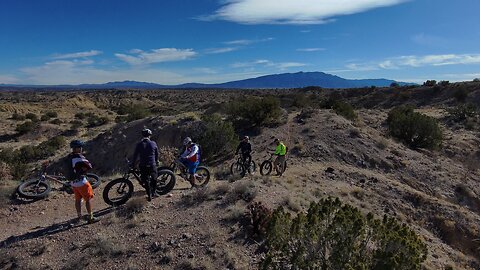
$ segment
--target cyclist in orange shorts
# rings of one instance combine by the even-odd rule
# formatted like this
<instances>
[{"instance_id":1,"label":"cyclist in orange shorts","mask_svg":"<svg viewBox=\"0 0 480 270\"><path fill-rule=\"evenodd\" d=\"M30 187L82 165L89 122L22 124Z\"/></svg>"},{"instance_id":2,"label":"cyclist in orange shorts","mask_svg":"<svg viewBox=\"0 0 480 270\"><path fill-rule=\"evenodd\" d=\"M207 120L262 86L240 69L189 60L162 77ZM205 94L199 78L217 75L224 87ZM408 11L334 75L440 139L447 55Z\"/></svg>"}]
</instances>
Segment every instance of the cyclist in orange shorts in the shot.
<instances>
[{"instance_id":1,"label":"cyclist in orange shorts","mask_svg":"<svg viewBox=\"0 0 480 270\"><path fill-rule=\"evenodd\" d=\"M94 196L92 186L87 180L86 176L86 172L92 168L92 166L90 163L82 154L84 143L78 140L75 140L70 143L70 147L72 148L72 153L70 153L67 160L69 163L69 179L72 179L71 184L75 197L75 205L77 212L78 217L78 221L80 221L82 217L81 204L82 198L85 202L86 209L88 213L88 222L91 223L98 221L98 218L93 216L92 205L92 200Z\"/></svg>"}]
</instances>

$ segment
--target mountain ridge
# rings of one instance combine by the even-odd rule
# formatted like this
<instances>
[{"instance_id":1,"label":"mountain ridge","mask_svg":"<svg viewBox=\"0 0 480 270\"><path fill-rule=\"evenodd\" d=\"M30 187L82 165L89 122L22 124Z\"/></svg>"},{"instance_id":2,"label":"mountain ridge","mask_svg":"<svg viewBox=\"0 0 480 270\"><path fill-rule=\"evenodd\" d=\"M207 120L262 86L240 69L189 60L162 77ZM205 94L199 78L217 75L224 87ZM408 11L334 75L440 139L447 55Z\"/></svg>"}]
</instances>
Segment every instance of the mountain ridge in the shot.
<instances>
[{"instance_id":1,"label":"mountain ridge","mask_svg":"<svg viewBox=\"0 0 480 270\"><path fill-rule=\"evenodd\" d=\"M389 86L393 83L397 83L400 85L415 85L414 83L402 82L383 78L377 79L347 79L334 75L321 72L298 72L296 73L284 73L267 75L246 79L213 84L197 83L187 83L175 85L167 85L148 82L142 82L129 80L109 82L101 84L57 85L27 85L5 84L0 84L0 87L11 87L50 88L56 88L63 89L67 88L88 89L119 89L124 88L147 89L156 89L169 88L173 89L190 88L223 88L230 89L287 88L298 88L310 86L316 86L324 88L357 88L374 86L379 87L385 87Z\"/></svg>"}]
</instances>

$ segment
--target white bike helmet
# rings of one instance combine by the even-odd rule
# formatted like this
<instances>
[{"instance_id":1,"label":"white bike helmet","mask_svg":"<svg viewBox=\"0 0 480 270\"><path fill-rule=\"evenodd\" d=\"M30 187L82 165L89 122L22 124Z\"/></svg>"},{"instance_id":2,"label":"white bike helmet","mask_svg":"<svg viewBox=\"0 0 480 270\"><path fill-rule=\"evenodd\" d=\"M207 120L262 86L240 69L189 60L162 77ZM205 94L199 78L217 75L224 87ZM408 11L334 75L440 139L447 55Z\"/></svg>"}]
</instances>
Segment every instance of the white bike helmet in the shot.
<instances>
[{"instance_id":1,"label":"white bike helmet","mask_svg":"<svg viewBox=\"0 0 480 270\"><path fill-rule=\"evenodd\" d=\"M185 146L191 143L192 143L192 139L190 137L186 137L183 141L183 145Z\"/></svg>"}]
</instances>

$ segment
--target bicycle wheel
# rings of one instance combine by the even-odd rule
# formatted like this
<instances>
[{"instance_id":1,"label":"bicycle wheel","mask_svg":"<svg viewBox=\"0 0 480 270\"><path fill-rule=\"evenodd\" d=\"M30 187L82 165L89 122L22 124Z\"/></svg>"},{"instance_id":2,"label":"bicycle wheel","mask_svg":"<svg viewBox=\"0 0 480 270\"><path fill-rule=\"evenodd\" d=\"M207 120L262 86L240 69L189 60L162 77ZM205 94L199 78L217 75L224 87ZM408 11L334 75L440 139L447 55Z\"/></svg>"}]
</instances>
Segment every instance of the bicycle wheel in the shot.
<instances>
[{"instance_id":1,"label":"bicycle wheel","mask_svg":"<svg viewBox=\"0 0 480 270\"><path fill-rule=\"evenodd\" d=\"M98 175L91 173L87 173L86 176L87 179L90 184L91 184L92 188L93 189L97 188L101 183L101 181Z\"/></svg>"},{"instance_id":2,"label":"bicycle wheel","mask_svg":"<svg viewBox=\"0 0 480 270\"><path fill-rule=\"evenodd\" d=\"M256 170L256 163L252 160L251 160L249 165L248 168L248 173L250 174L254 174L254 173Z\"/></svg>"},{"instance_id":3,"label":"bicycle wheel","mask_svg":"<svg viewBox=\"0 0 480 270\"><path fill-rule=\"evenodd\" d=\"M123 178L119 178L108 182L103 191L103 198L106 203L112 206L118 206L123 204L127 202L133 194L134 190L133 184L130 180Z\"/></svg>"},{"instance_id":4,"label":"bicycle wheel","mask_svg":"<svg viewBox=\"0 0 480 270\"><path fill-rule=\"evenodd\" d=\"M24 182L19 185L17 189L18 194L22 197L28 199L39 199L47 197L48 195L51 191L51 187L49 183L44 181L40 181L37 179L33 179Z\"/></svg>"},{"instance_id":5,"label":"bicycle wheel","mask_svg":"<svg viewBox=\"0 0 480 270\"><path fill-rule=\"evenodd\" d=\"M260 171L261 175L268 175L272 172L273 166L272 162L270 160L266 160L261 164Z\"/></svg>"},{"instance_id":6,"label":"bicycle wheel","mask_svg":"<svg viewBox=\"0 0 480 270\"><path fill-rule=\"evenodd\" d=\"M170 170L159 170L158 173L156 191L155 191L157 195L164 195L170 192L174 187L176 183L176 177L174 173Z\"/></svg>"},{"instance_id":7,"label":"bicycle wheel","mask_svg":"<svg viewBox=\"0 0 480 270\"><path fill-rule=\"evenodd\" d=\"M207 185L210 179L210 173L207 167L203 166L199 166L196 171L195 176L196 181L195 182L194 186L199 187L203 187Z\"/></svg>"},{"instance_id":8,"label":"bicycle wheel","mask_svg":"<svg viewBox=\"0 0 480 270\"><path fill-rule=\"evenodd\" d=\"M234 162L231 166L230 169L231 175L236 176L241 176L243 177L245 175L245 171L243 166L242 164L238 162Z\"/></svg>"}]
</instances>

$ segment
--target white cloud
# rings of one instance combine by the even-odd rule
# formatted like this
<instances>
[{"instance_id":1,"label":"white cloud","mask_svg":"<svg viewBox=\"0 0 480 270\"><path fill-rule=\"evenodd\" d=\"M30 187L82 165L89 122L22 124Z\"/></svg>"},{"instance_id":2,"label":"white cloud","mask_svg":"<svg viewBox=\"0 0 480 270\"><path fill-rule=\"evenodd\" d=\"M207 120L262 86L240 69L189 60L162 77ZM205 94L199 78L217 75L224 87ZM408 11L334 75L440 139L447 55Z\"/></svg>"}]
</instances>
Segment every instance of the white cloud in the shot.
<instances>
[{"instance_id":1,"label":"white cloud","mask_svg":"<svg viewBox=\"0 0 480 270\"><path fill-rule=\"evenodd\" d=\"M346 65L346 69L340 69L334 70L331 72L340 72L363 71L370 71L382 69L398 69L408 67L440 66L453 65L480 65L480 54L444 54L442 55L408 56L391 57L377 62L360 62L350 63Z\"/></svg>"},{"instance_id":2,"label":"white cloud","mask_svg":"<svg viewBox=\"0 0 480 270\"><path fill-rule=\"evenodd\" d=\"M18 78L16 76L7 74L0 74L0 84L15 84L20 82Z\"/></svg>"},{"instance_id":3,"label":"white cloud","mask_svg":"<svg viewBox=\"0 0 480 270\"><path fill-rule=\"evenodd\" d=\"M270 37L269 38L259 39L247 39L235 40L224 42L224 44L231 45L244 46L249 45L255 43L265 42L274 40L274 38Z\"/></svg>"},{"instance_id":4,"label":"white cloud","mask_svg":"<svg viewBox=\"0 0 480 270\"><path fill-rule=\"evenodd\" d=\"M362 12L377 8L395 5L408 1L409 0L309 0L226 0L224 5L212 15L199 18L206 20L225 20L243 24L320 24L332 21L332 18L343 15L348 15Z\"/></svg>"},{"instance_id":5,"label":"white cloud","mask_svg":"<svg viewBox=\"0 0 480 270\"><path fill-rule=\"evenodd\" d=\"M241 62L235 63L230 66L233 68L252 68L256 66L272 68L276 68L280 70L284 70L289 68L306 66L308 65L304 63L294 62L281 62L277 63L269 60L263 59L253 61L249 62Z\"/></svg>"},{"instance_id":6,"label":"white cloud","mask_svg":"<svg viewBox=\"0 0 480 270\"><path fill-rule=\"evenodd\" d=\"M310 52L323 51L326 49L324 48L301 48L297 49L297 51L304 52Z\"/></svg>"},{"instance_id":7,"label":"white cloud","mask_svg":"<svg viewBox=\"0 0 480 270\"><path fill-rule=\"evenodd\" d=\"M89 50L91 51L77 52L76 53L60 54L55 55L51 58L56 59L65 59L84 58L94 56L101 54L102 54L102 51L94 50Z\"/></svg>"},{"instance_id":8,"label":"white cloud","mask_svg":"<svg viewBox=\"0 0 480 270\"><path fill-rule=\"evenodd\" d=\"M121 60L128 63L132 65L136 65L149 64L155 63L176 61L185 60L194 57L197 53L192 49L161 48L159 49L154 49L147 52L137 49L131 50L130 54L126 54L116 53L115 56Z\"/></svg>"},{"instance_id":9,"label":"white cloud","mask_svg":"<svg viewBox=\"0 0 480 270\"><path fill-rule=\"evenodd\" d=\"M207 49L206 52L208 54L218 54L230 52L235 51L239 49L238 47L226 47L222 48L215 48Z\"/></svg>"}]
</instances>

